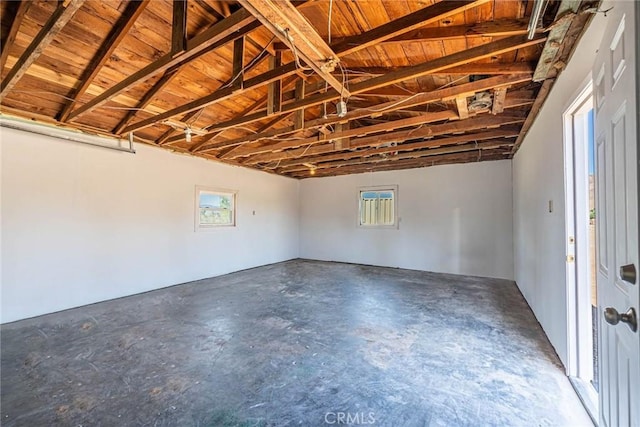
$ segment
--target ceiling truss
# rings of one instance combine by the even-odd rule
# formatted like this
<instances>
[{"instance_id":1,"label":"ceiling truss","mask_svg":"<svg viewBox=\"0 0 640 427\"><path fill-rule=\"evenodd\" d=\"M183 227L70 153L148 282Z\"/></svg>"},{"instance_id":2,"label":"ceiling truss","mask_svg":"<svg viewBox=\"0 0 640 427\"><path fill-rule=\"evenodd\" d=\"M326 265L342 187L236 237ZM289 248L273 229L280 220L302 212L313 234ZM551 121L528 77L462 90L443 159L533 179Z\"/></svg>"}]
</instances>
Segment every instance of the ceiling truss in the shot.
<instances>
[{"instance_id":1,"label":"ceiling truss","mask_svg":"<svg viewBox=\"0 0 640 427\"><path fill-rule=\"evenodd\" d=\"M585 12L599 1L562 0L547 9L549 28L538 28L532 40L526 36L530 10L519 2L479 0L441 1L427 5L409 0L410 9L403 14L393 10L387 0L371 0L371 10L346 1L239 0L231 3L208 0L178 0L171 2L129 1L118 11L79 0L64 0L51 7L51 2L25 1L17 5L3 4L3 47L0 55L2 112L107 135L134 135L137 140L185 153L296 178L305 178L511 158L516 152L591 16ZM83 19L94 19L101 35L90 41L80 39ZM75 60L63 57L64 44L84 50ZM130 61L129 72L119 71L118 61ZM505 16L497 16L499 3Z\"/></svg>"}]
</instances>

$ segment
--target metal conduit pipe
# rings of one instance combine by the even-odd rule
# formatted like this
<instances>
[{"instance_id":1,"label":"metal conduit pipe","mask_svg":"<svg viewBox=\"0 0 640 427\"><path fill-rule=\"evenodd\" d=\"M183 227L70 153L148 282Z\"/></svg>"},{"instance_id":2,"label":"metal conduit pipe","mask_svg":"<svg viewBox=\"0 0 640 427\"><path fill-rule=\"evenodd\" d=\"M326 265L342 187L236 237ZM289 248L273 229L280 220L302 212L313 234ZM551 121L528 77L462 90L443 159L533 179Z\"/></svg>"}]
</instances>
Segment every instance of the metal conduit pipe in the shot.
<instances>
[{"instance_id":1,"label":"metal conduit pipe","mask_svg":"<svg viewBox=\"0 0 640 427\"><path fill-rule=\"evenodd\" d=\"M528 32L528 39L533 39L535 35L536 30L543 11L545 7L548 0L535 0L532 13L529 21L527 30Z\"/></svg>"},{"instance_id":2,"label":"metal conduit pipe","mask_svg":"<svg viewBox=\"0 0 640 427\"><path fill-rule=\"evenodd\" d=\"M57 128L57 127L27 121L11 117L11 118L0 115L0 127L8 128L32 133L65 140L108 149L135 154L136 152L133 146L133 135L129 134L128 146L122 146L123 140L115 138L111 138L95 135L85 133L68 129Z\"/></svg>"}]
</instances>

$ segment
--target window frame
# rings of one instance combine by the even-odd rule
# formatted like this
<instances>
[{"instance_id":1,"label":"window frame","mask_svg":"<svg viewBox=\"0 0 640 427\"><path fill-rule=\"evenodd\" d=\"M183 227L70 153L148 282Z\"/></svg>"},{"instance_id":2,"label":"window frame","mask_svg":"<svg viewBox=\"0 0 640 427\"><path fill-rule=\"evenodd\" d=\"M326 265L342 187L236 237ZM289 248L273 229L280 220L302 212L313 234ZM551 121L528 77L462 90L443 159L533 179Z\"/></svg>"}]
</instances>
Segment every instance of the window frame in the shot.
<instances>
[{"instance_id":1,"label":"window frame","mask_svg":"<svg viewBox=\"0 0 640 427\"><path fill-rule=\"evenodd\" d=\"M194 228L196 232L201 231L210 231L214 230L236 228L237 224L238 196L238 191L234 190L214 187L202 186L197 185L195 189L194 218ZM200 221L200 195L204 193L212 194L222 196L232 196L232 205L231 216L232 222L228 224L202 224Z\"/></svg>"},{"instance_id":2,"label":"window frame","mask_svg":"<svg viewBox=\"0 0 640 427\"><path fill-rule=\"evenodd\" d=\"M357 198L357 227L364 229L399 229L398 204L398 199L399 193L398 185L394 184L395 185L386 185L368 186L358 187ZM389 191L393 193L393 224L378 224L370 225L362 224L362 193L367 192L382 192L384 191Z\"/></svg>"}]
</instances>

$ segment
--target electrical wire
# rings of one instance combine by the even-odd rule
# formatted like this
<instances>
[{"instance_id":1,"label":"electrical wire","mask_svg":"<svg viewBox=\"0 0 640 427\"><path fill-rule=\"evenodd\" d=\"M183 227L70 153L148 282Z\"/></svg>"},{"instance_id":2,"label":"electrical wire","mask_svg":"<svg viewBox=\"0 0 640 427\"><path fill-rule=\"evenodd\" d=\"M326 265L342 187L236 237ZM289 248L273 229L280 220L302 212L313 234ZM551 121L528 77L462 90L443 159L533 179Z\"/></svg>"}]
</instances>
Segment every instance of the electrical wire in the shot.
<instances>
[{"instance_id":1,"label":"electrical wire","mask_svg":"<svg viewBox=\"0 0 640 427\"><path fill-rule=\"evenodd\" d=\"M368 75L372 75L369 73L352 69L348 68L344 68L345 71L355 74ZM394 86L406 92L411 95L416 94L416 92L414 92L396 83L397 84L393 84L390 86ZM348 86L348 82L347 80L347 84Z\"/></svg>"},{"instance_id":2,"label":"electrical wire","mask_svg":"<svg viewBox=\"0 0 640 427\"><path fill-rule=\"evenodd\" d=\"M348 102L348 98L345 99L343 95L345 87L346 87L348 92L348 82L346 78L346 75L345 70L341 63L342 62L338 62L338 66L340 67L342 75L342 86L340 96L340 100L346 102L344 103Z\"/></svg>"},{"instance_id":3,"label":"electrical wire","mask_svg":"<svg viewBox=\"0 0 640 427\"><path fill-rule=\"evenodd\" d=\"M304 157L309 149L310 149L313 144L309 144L305 150L304 149L303 153L298 156L294 157L294 159L298 159Z\"/></svg>"},{"instance_id":4,"label":"electrical wire","mask_svg":"<svg viewBox=\"0 0 640 427\"><path fill-rule=\"evenodd\" d=\"M260 53L255 57L245 66L234 76L232 78L228 83L218 88L218 90L226 88L231 86L239 77L243 75L245 71L251 67L260 60L267 52L269 46L273 41L277 37L274 35L266 44Z\"/></svg>"},{"instance_id":5,"label":"electrical wire","mask_svg":"<svg viewBox=\"0 0 640 427\"><path fill-rule=\"evenodd\" d=\"M330 0L329 2L328 21L328 43L330 46L332 41L331 34L332 12L333 2L333 0Z\"/></svg>"},{"instance_id":6,"label":"electrical wire","mask_svg":"<svg viewBox=\"0 0 640 427\"><path fill-rule=\"evenodd\" d=\"M274 167L268 167L269 163L268 163L262 168L267 169L273 170L277 169L282 161L282 159L279 159L277 163Z\"/></svg>"},{"instance_id":7,"label":"electrical wire","mask_svg":"<svg viewBox=\"0 0 640 427\"><path fill-rule=\"evenodd\" d=\"M12 90L11 93L17 93L38 94L36 93L48 94L56 96L72 102L77 102L77 100L55 92L46 90L21 90ZM129 107L102 106L101 106L100 108L116 110L144 111L148 111L143 108Z\"/></svg>"},{"instance_id":8,"label":"electrical wire","mask_svg":"<svg viewBox=\"0 0 640 427\"><path fill-rule=\"evenodd\" d=\"M447 87L461 80L469 77L469 75L463 75L463 76L457 79L443 85L435 89L435 90L439 90Z\"/></svg>"},{"instance_id":9,"label":"electrical wire","mask_svg":"<svg viewBox=\"0 0 640 427\"><path fill-rule=\"evenodd\" d=\"M254 134L257 134L258 132L254 130L247 127L241 126L234 126L233 128L229 128L229 130L232 129L242 129ZM227 130L226 128L225 130Z\"/></svg>"},{"instance_id":10,"label":"electrical wire","mask_svg":"<svg viewBox=\"0 0 640 427\"><path fill-rule=\"evenodd\" d=\"M205 108L201 108L192 118L188 120L187 125L188 126L192 125L194 123L199 119L203 112Z\"/></svg>"},{"instance_id":11,"label":"electrical wire","mask_svg":"<svg viewBox=\"0 0 640 427\"><path fill-rule=\"evenodd\" d=\"M295 141L309 139L306 137L272 137L274 138L269 138L269 140L276 141Z\"/></svg>"},{"instance_id":12,"label":"electrical wire","mask_svg":"<svg viewBox=\"0 0 640 427\"><path fill-rule=\"evenodd\" d=\"M298 55L297 48L293 39L289 33L289 29L287 28L282 31L282 32L290 43L294 56L297 68L301 69L302 70L309 71L313 69L311 68L302 66Z\"/></svg>"},{"instance_id":13,"label":"electrical wire","mask_svg":"<svg viewBox=\"0 0 640 427\"><path fill-rule=\"evenodd\" d=\"M406 102L420 95L422 95L422 93L416 93L404 99L396 102L383 108L378 109L368 108L364 108L364 110L372 112L381 112Z\"/></svg>"}]
</instances>

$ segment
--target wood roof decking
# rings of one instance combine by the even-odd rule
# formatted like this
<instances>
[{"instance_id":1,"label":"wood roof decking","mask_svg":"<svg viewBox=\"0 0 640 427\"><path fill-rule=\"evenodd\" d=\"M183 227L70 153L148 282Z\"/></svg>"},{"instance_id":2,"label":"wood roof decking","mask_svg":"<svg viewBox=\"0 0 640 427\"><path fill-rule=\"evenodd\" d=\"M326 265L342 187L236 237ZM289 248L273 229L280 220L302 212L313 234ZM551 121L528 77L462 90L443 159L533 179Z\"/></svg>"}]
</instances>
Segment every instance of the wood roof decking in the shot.
<instances>
[{"instance_id":1,"label":"wood roof decking","mask_svg":"<svg viewBox=\"0 0 640 427\"><path fill-rule=\"evenodd\" d=\"M591 16L584 12L599 1L549 0L542 22L547 26L530 39L525 36L533 2L510 0L312 0L300 1L128 0L40 0L0 3L2 48L1 112L71 127L90 132L118 136L133 132L136 140L190 154L297 178L345 174L512 158ZM346 115L338 117L336 102L346 101Z\"/></svg>"}]
</instances>

